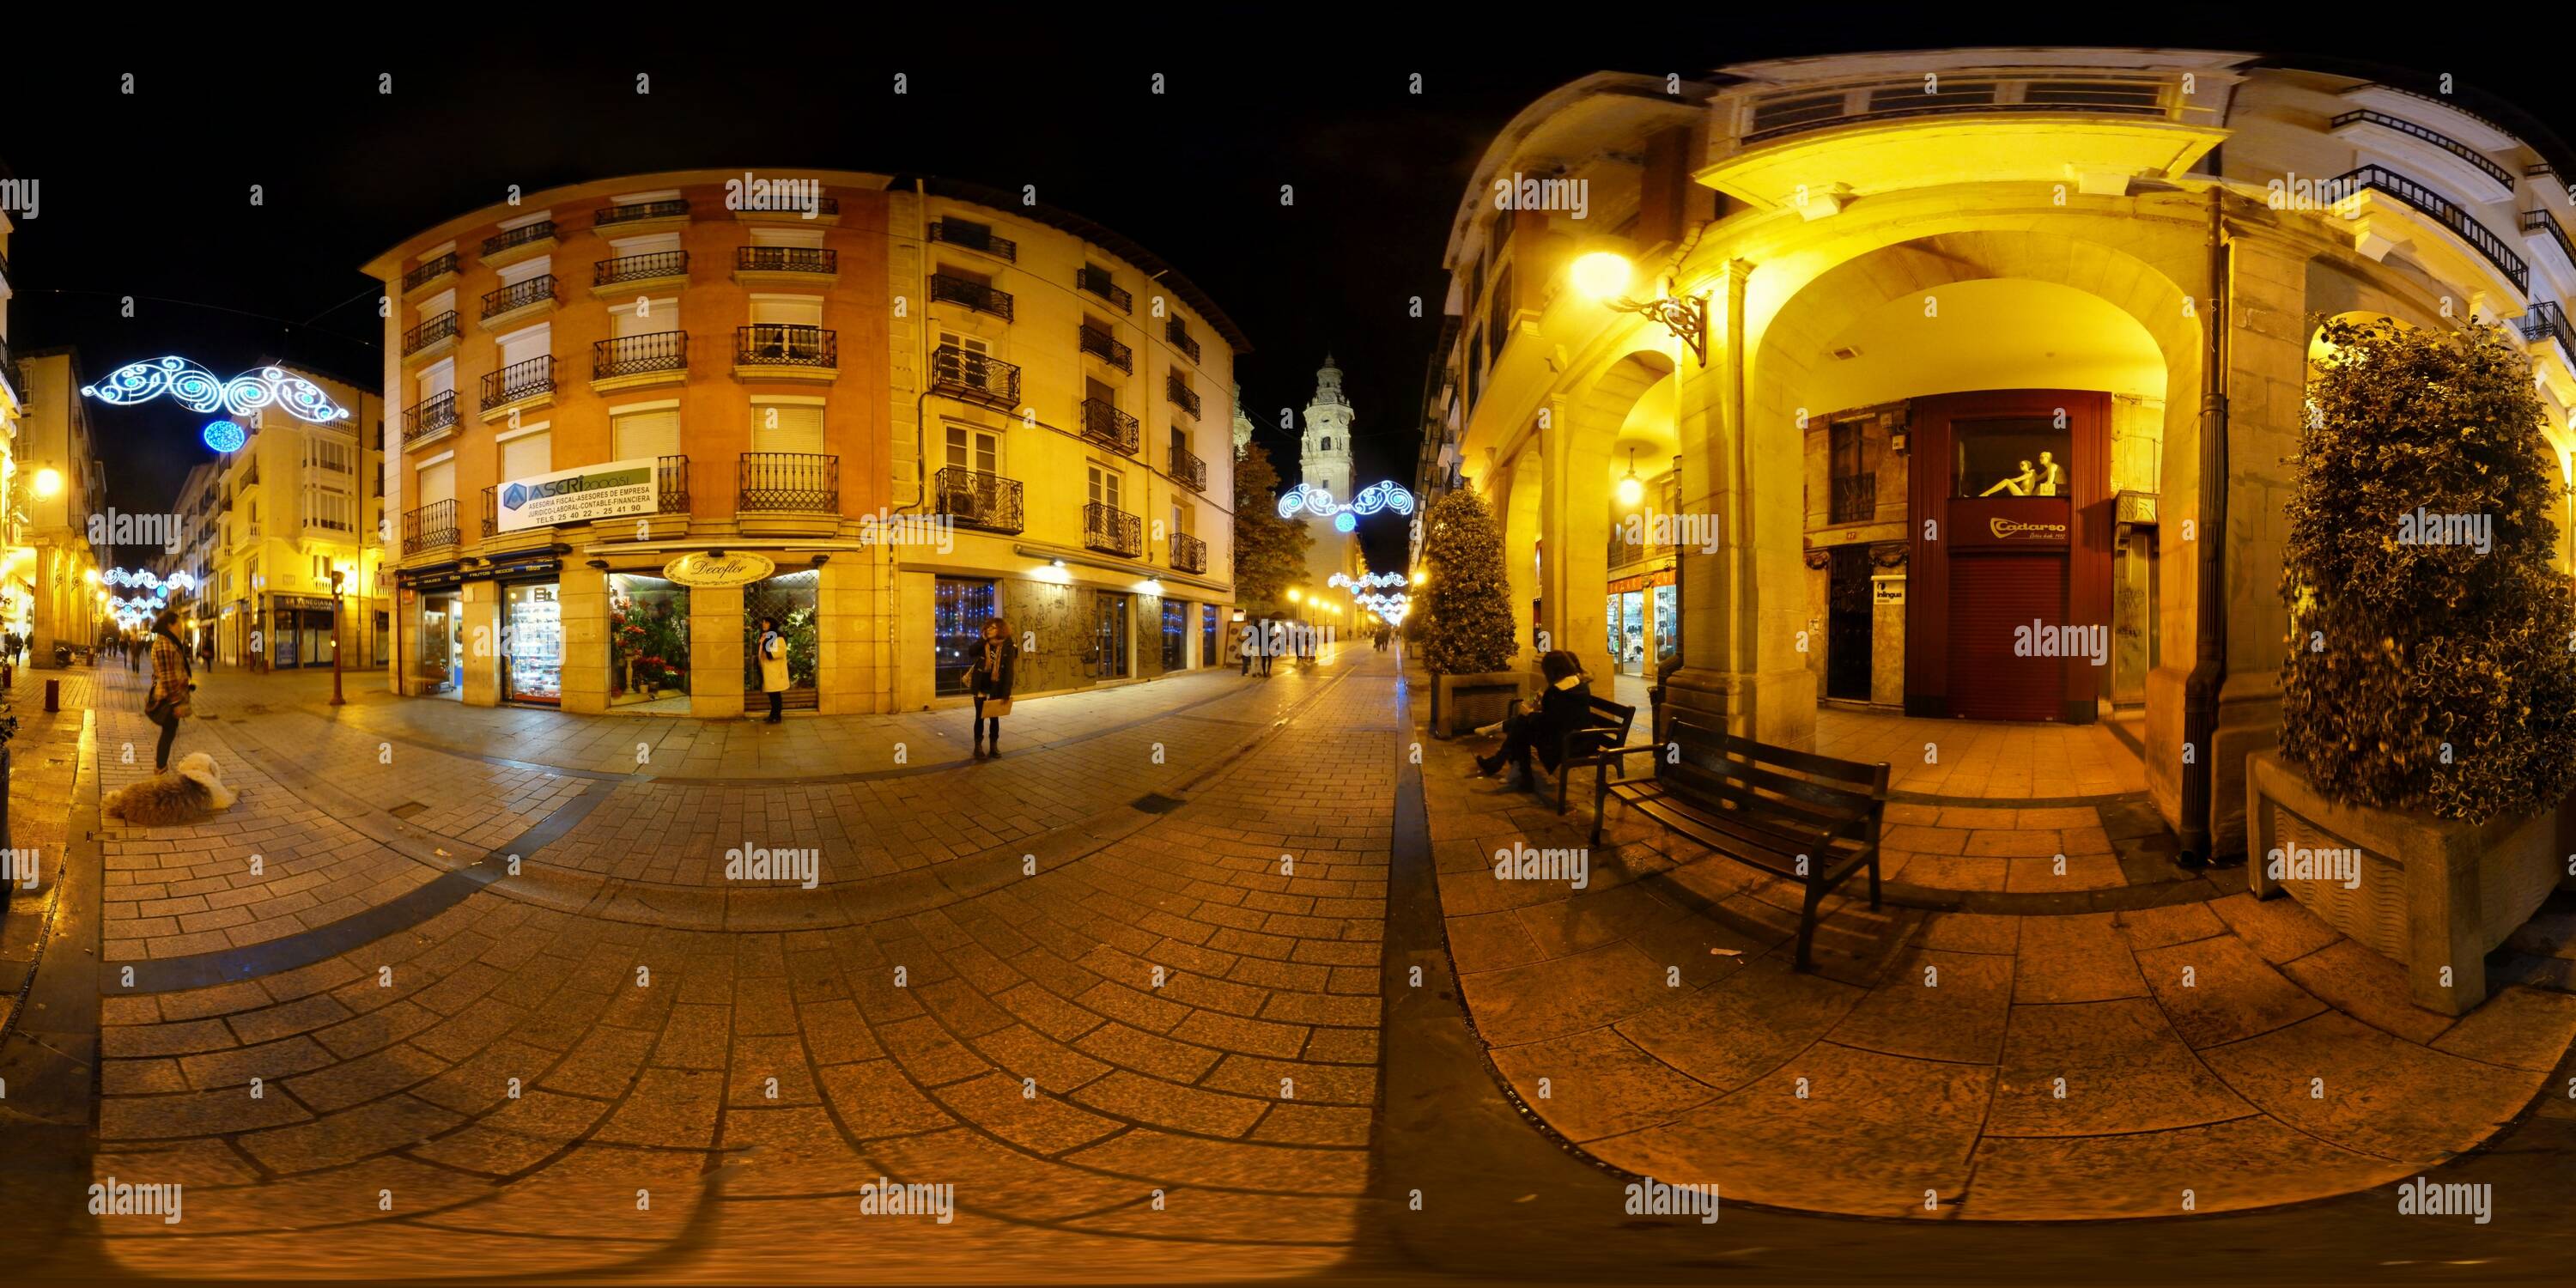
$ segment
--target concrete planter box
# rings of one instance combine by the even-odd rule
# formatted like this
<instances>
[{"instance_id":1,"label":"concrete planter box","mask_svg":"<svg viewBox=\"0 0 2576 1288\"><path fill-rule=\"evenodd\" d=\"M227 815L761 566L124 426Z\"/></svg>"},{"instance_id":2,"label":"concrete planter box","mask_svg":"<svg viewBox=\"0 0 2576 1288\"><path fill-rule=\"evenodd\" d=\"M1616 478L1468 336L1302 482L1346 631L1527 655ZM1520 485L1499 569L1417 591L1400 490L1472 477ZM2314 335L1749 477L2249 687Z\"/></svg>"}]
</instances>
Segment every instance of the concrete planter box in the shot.
<instances>
[{"instance_id":1,"label":"concrete planter box","mask_svg":"<svg viewBox=\"0 0 2576 1288\"><path fill-rule=\"evenodd\" d=\"M1489 673L1433 676L1430 729L1434 738L1451 738L1503 719L1515 703L1523 700L1536 689L1537 676L1528 672L1508 671Z\"/></svg>"},{"instance_id":2,"label":"concrete planter box","mask_svg":"<svg viewBox=\"0 0 2576 1288\"><path fill-rule=\"evenodd\" d=\"M2444 1014L2465 1015L2487 997L2482 958L2527 920L2559 881L2562 828L2576 819L2567 802L2537 815L2498 818L2476 823L2328 801L2272 750L2247 755L2247 835L2250 884L2260 899L2287 893L2337 930L2406 966L2413 1004ZM2343 879L2275 879L2271 868L2274 851L2352 852L2353 867Z\"/></svg>"}]
</instances>

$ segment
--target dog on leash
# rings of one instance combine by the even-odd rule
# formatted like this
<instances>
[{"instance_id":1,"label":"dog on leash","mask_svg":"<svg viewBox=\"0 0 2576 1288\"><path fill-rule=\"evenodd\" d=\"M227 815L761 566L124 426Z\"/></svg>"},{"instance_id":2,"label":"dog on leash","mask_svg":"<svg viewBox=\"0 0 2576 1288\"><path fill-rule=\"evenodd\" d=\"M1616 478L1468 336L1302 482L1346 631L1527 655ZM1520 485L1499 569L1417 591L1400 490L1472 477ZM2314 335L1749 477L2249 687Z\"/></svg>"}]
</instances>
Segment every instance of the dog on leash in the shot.
<instances>
[{"instance_id":1,"label":"dog on leash","mask_svg":"<svg viewBox=\"0 0 2576 1288\"><path fill-rule=\"evenodd\" d=\"M183 757L172 770L113 791L102 802L102 812L138 824L159 826L199 822L234 803L237 795L221 783L214 758L200 751Z\"/></svg>"}]
</instances>

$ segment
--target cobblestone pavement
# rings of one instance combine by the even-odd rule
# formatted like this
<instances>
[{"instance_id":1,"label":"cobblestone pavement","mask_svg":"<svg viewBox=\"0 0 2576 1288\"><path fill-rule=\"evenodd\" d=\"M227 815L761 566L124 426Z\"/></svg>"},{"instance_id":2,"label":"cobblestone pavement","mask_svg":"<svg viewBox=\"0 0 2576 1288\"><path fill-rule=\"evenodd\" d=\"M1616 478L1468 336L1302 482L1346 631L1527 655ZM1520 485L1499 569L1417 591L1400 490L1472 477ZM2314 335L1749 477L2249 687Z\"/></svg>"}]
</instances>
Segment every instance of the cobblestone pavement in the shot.
<instances>
[{"instance_id":1,"label":"cobblestone pavement","mask_svg":"<svg viewBox=\"0 0 2576 1288\"><path fill-rule=\"evenodd\" d=\"M2511 986L2459 1020L2411 1007L2402 968L2334 932L2290 900L2256 901L2236 882L2176 876L2121 910L2073 911L2087 891L2128 885L2093 808L1890 805L1889 824L1891 899L1871 912L1863 878L1823 904L1813 975L1790 970L1801 890L1708 852L1613 804L1601 846L1589 846L1589 809L1556 815L1550 802L1466 777L1468 747L1446 744L1424 772L1448 941L1469 1010L1495 1069L1530 1112L1595 1160L1661 1181L1711 1183L1744 1202L1864 1216L2017 1221L2175 1215L2272 1206L2379 1187L2473 1150L2562 1083L2550 1079L2576 1034L2576 995ZM1978 867L2025 900L2001 913L1908 908L1908 895L1943 894ZM1496 854L1517 847L1589 855L1584 883L1496 879ZM1905 889L1937 860L1941 878ZM2107 867L2058 866L2057 854Z\"/></svg>"},{"instance_id":2,"label":"cobblestone pavement","mask_svg":"<svg viewBox=\"0 0 2576 1288\"><path fill-rule=\"evenodd\" d=\"M295 708L249 712L259 680L213 685L178 750L211 749L243 790L241 806L198 828L107 828L109 944L121 957L183 956L313 933L439 878L405 847L473 854L588 792L606 797L523 867L414 924L308 964L208 987L131 994L106 980L97 1175L185 1182L186 1224L110 1223L107 1255L116 1270L175 1276L218 1264L307 1272L467 1273L481 1267L824 1279L848 1271L848 1247L797 1236L867 1221L871 1268L887 1277L1085 1267L1136 1276L1232 1267L1272 1274L1329 1264L1350 1244L1377 1092L1379 943L1395 750L1388 665L1349 651L1315 675L1211 676L1194 710L937 774L811 787L711 787L567 777L398 744ZM818 851L826 881L766 882L749 909L722 887L725 846ZM865 1216L880 1179L955 1187L949 1216ZM104 747L149 729L114 687L103 698ZM1032 843L947 884L905 885L905 874L960 867ZM843 738L852 747L910 732L891 723Z\"/></svg>"}]
</instances>

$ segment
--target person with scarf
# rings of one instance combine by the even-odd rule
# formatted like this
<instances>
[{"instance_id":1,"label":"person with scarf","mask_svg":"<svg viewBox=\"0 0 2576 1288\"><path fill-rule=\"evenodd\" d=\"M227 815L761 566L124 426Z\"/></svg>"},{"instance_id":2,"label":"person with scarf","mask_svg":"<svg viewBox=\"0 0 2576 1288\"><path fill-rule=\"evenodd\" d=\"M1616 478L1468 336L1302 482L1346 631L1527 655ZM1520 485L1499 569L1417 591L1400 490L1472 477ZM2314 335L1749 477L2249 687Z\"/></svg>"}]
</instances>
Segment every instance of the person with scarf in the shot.
<instances>
[{"instance_id":1,"label":"person with scarf","mask_svg":"<svg viewBox=\"0 0 2576 1288\"><path fill-rule=\"evenodd\" d=\"M188 693L195 687L186 651L175 636L176 610L165 610L155 619L151 641L153 681L144 711L161 729L155 752L155 773L166 771L180 720L188 711Z\"/></svg>"},{"instance_id":2,"label":"person with scarf","mask_svg":"<svg viewBox=\"0 0 2576 1288\"><path fill-rule=\"evenodd\" d=\"M999 755L999 722L1009 712L1019 650L1004 619L996 616L985 621L981 638L967 678L975 709L975 758ZM989 731L989 754L986 746Z\"/></svg>"},{"instance_id":3,"label":"person with scarf","mask_svg":"<svg viewBox=\"0 0 2576 1288\"><path fill-rule=\"evenodd\" d=\"M761 689L768 695L769 711L766 723L777 724L783 721L783 695L789 684L789 670L786 653L786 643L775 618L765 616L759 619L760 625L756 648L761 678Z\"/></svg>"}]
</instances>

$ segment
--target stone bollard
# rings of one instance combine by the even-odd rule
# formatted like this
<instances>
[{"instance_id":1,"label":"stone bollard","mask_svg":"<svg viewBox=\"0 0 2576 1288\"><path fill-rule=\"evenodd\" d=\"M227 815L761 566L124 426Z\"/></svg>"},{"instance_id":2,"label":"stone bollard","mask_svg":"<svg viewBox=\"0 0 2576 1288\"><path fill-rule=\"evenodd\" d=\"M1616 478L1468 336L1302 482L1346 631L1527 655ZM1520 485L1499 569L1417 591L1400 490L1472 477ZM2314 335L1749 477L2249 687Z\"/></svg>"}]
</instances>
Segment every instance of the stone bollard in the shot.
<instances>
[{"instance_id":1,"label":"stone bollard","mask_svg":"<svg viewBox=\"0 0 2576 1288\"><path fill-rule=\"evenodd\" d=\"M44 702L44 711L48 713L59 712L59 679L50 678L45 681Z\"/></svg>"}]
</instances>

